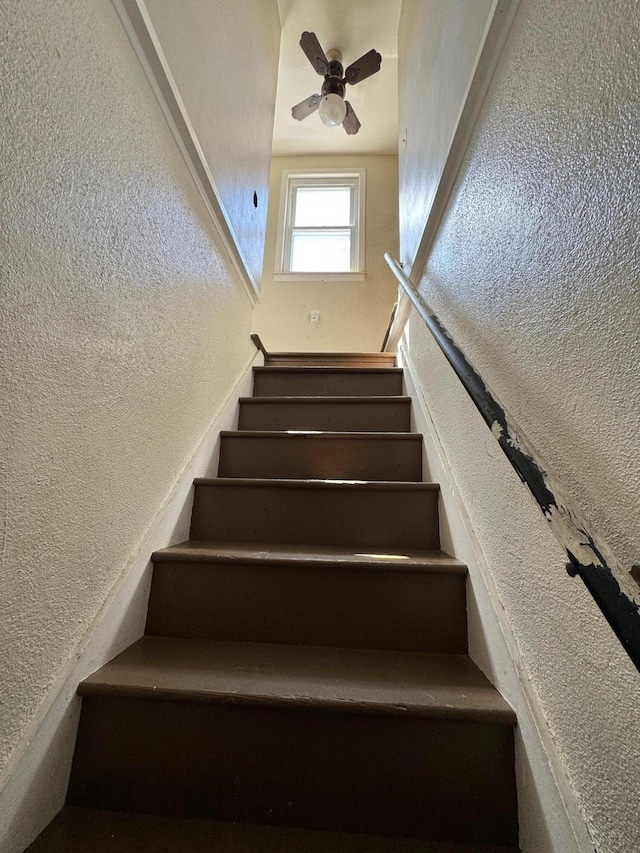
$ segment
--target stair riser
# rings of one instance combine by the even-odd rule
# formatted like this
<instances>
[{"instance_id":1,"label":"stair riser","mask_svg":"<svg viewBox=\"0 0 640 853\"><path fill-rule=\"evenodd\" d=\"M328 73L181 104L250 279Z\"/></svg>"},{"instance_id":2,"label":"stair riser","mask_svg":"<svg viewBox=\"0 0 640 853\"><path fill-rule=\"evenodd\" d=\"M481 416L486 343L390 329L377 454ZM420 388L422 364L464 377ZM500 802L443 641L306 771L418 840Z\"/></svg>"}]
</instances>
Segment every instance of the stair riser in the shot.
<instances>
[{"instance_id":1,"label":"stair riser","mask_svg":"<svg viewBox=\"0 0 640 853\"><path fill-rule=\"evenodd\" d=\"M258 398L257 402L241 402L238 429L255 430L308 430L341 431L400 432L410 432L410 402L405 400L385 402L355 402L349 401L313 403L299 402L274 402L262 401Z\"/></svg>"},{"instance_id":2,"label":"stair riser","mask_svg":"<svg viewBox=\"0 0 640 853\"><path fill-rule=\"evenodd\" d=\"M70 805L118 810L419 837L473 843L515 844L517 838L512 728L497 725L418 718L376 715L240 705L118 698L85 698L69 792Z\"/></svg>"},{"instance_id":3,"label":"stair riser","mask_svg":"<svg viewBox=\"0 0 640 853\"><path fill-rule=\"evenodd\" d=\"M147 635L184 638L309 645L465 654L467 650L465 595L465 576L458 574L372 570L357 570L324 564L319 567L280 565L265 566L229 564L169 562L155 563L146 630Z\"/></svg>"},{"instance_id":4,"label":"stair riser","mask_svg":"<svg viewBox=\"0 0 640 853\"><path fill-rule=\"evenodd\" d=\"M348 479L421 482L422 478L422 446L420 440L367 438L325 438L313 435L272 437L253 437L240 434L222 436L219 469L219 476L228 477L314 479Z\"/></svg>"},{"instance_id":5,"label":"stair riser","mask_svg":"<svg viewBox=\"0 0 640 853\"><path fill-rule=\"evenodd\" d=\"M312 372L306 371L263 372L257 368L254 372L253 396L384 396L389 395L394 396L402 394L402 372L387 372L347 371L336 373L325 371Z\"/></svg>"},{"instance_id":6,"label":"stair riser","mask_svg":"<svg viewBox=\"0 0 640 853\"><path fill-rule=\"evenodd\" d=\"M439 549L437 489L410 489L399 486L391 489L366 489L345 485L332 488L288 487L239 484L196 484L191 525L191 539L203 541L282 543L301 545L344 545L395 549L392 553L403 553L403 549Z\"/></svg>"}]
</instances>

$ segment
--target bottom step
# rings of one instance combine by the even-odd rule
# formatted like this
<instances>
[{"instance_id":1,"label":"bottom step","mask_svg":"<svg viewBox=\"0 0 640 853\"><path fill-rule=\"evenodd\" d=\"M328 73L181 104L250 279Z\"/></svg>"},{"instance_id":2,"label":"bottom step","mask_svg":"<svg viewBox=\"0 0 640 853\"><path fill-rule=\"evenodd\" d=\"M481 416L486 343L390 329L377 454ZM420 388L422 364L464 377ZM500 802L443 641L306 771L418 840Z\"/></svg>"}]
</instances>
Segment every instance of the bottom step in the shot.
<instances>
[{"instance_id":1,"label":"bottom step","mask_svg":"<svg viewBox=\"0 0 640 853\"><path fill-rule=\"evenodd\" d=\"M76 807L200 819L471 844L512 845L518 843L513 744L514 712L466 656L435 655L279 645L178 640L144 637L80 685L83 704L67 803Z\"/></svg>"},{"instance_id":2,"label":"bottom step","mask_svg":"<svg viewBox=\"0 0 640 853\"><path fill-rule=\"evenodd\" d=\"M235 824L204 820L189 820L86 809L65 808L28 849L28 853L144 853L516 853L517 847L462 846L411 840L244 824Z\"/></svg>"}]
</instances>

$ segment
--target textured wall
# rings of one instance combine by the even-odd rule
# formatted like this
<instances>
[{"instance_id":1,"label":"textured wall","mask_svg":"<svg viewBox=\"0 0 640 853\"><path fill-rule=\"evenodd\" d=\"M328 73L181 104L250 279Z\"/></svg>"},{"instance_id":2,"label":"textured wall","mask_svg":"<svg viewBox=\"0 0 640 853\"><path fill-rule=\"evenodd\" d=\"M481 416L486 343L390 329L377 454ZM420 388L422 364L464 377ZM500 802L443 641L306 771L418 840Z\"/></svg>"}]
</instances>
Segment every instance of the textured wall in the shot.
<instances>
[{"instance_id":1,"label":"textured wall","mask_svg":"<svg viewBox=\"0 0 640 853\"><path fill-rule=\"evenodd\" d=\"M279 157L272 160L269 209L262 288L262 301L254 311L253 329L260 334L267 349L274 351L376 351L380 349L393 304L397 297L397 285L383 258L385 252L398 253L398 191L397 158L393 156L341 157ZM282 171L288 169L309 169L313 168L366 168L365 247L366 280L362 282L277 282L272 279L275 263ZM308 317L312 309L320 310L320 324L312 325Z\"/></svg>"},{"instance_id":2,"label":"textured wall","mask_svg":"<svg viewBox=\"0 0 640 853\"><path fill-rule=\"evenodd\" d=\"M269 163L274 117L274 94L277 80L280 39L280 23L277 0L145 0L146 6L192 123L241 249L255 281L259 284L262 271L269 182ZM254 207L254 191L259 205Z\"/></svg>"},{"instance_id":3,"label":"textured wall","mask_svg":"<svg viewBox=\"0 0 640 853\"><path fill-rule=\"evenodd\" d=\"M15 752L36 712L143 535L226 394L230 391L252 352L249 336L251 305L234 274L112 5L104 0L0 0L0 99L2 103L0 177L2 261L0 313L1 391L0 601L1 765Z\"/></svg>"},{"instance_id":4,"label":"textured wall","mask_svg":"<svg viewBox=\"0 0 640 853\"><path fill-rule=\"evenodd\" d=\"M595 3L582 0L522 0L421 286L422 292L519 423L594 530L627 566L640 558L640 392L637 363L640 316L638 213L640 126L639 3L629 0ZM565 577L562 556L518 480L487 439L486 430L416 319L410 327L411 350L437 427L495 583L498 608L504 606L522 661L598 851L625 853L640 847L640 678L578 580Z\"/></svg>"}]
</instances>

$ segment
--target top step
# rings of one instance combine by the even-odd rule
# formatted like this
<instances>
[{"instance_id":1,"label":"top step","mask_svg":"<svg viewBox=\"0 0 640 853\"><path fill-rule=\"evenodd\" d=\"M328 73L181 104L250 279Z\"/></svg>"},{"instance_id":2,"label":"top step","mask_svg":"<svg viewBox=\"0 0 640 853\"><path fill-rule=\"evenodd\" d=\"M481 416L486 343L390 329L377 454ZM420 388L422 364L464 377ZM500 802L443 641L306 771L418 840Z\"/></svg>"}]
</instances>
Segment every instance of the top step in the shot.
<instances>
[{"instance_id":1,"label":"top step","mask_svg":"<svg viewBox=\"0 0 640 853\"><path fill-rule=\"evenodd\" d=\"M268 353L265 359L265 365L269 366L308 367L394 367L396 363L396 353L345 353L329 352L325 353L301 352L299 353Z\"/></svg>"}]
</instances>

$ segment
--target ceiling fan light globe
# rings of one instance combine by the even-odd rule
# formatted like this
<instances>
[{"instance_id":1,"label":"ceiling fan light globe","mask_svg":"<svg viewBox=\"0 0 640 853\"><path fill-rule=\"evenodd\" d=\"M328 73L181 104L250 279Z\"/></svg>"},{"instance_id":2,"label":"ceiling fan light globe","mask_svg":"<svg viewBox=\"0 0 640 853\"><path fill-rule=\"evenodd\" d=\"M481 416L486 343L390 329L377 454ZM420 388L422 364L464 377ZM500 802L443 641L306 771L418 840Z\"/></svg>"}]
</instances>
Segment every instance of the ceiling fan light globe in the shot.
<instances>
[{"instance_id":1,"label":"ceiling fan light globe","mask_svg":"<svg viewBox=\"0 0 640 853\"><path fill-rule=\"evenodd\" d=\"M329 93L321 99L319 107L319 113L321 121L328 127L337 127L341 125L346 115L346 105L343 99L337 94L333 93Z\"/></svg>"}]
</instances>

